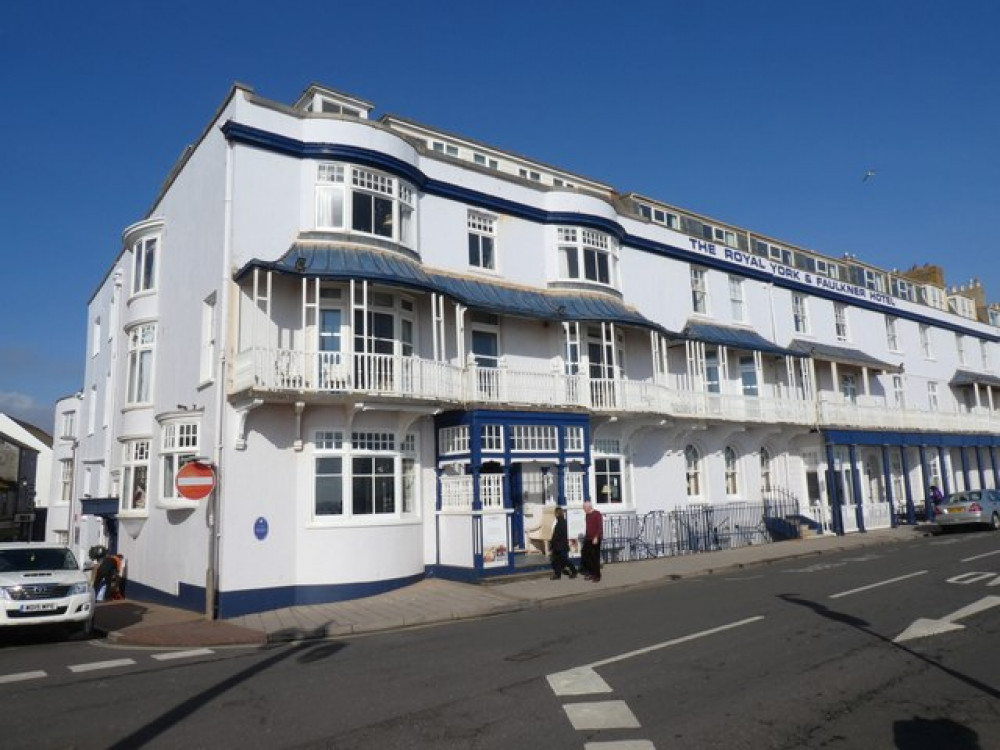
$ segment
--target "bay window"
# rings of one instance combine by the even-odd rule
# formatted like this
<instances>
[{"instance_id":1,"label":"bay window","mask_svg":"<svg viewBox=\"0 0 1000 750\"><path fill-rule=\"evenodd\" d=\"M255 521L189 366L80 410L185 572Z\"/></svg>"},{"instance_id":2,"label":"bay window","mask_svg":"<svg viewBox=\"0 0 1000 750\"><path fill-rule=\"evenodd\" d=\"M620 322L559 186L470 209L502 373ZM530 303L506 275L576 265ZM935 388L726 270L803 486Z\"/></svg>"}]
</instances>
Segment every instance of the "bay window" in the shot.
<instances>
[{"instance_id":1,"label":"bay window","mask_svg":"<svg viewBox=\"0 0 1000 750\"><path fill-rule=\"evenodd\" d=\"M176 490L176 476L179 469L198 455L199 445L199 423L195 421L180 421L163 424L161 439L161 478L162 484L161 499L166 502L186 502Z\"/></svg>"},{"instance_id":2,"label":"bay window","mask_svg":"<svg viewBox=\"0 0 1000 750\"><path fill-rule=\"evenodd\" d=\"M132 294L148 291L155 289L158 237L154 236L140 239L132 246L133 264Z\"/></svg>"},{"instance_id":3,"label":"bay window","mask_svg":"<svg viewBox=\"0 0 1000 750\"><path fill-rule=\"evenodd\" d=\"M560 227L557 229L560 277L564 279L588 281L617 288L618 284L618 251L616 242L607 235L591 230L572 227Z\"/></svg>"},{"instance_id":4,"label":"bay window","mask_svg":"<svg viewBox=\"0 0 1000 750\"><path fill-rule=\"evenodd\" d=\"M323 163L317 165L315 196L315 226L321 230L343 230L380 237L408 246L414 244L414 219L415 193L411 186L395 177L371 170L343 164Z\"/></svg>"}]
</instances>

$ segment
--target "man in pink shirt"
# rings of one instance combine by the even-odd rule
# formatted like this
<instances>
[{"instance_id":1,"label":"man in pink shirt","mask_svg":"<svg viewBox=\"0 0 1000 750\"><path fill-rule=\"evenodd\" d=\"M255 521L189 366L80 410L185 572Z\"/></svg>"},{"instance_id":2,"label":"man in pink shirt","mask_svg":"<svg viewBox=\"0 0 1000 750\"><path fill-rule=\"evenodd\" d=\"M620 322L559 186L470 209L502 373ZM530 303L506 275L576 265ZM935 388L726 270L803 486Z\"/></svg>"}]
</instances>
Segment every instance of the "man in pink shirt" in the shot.
<instances>
[{"instance_id":1,"label":"man in pink shirt","mask_svg":"<svg viewBox=\"0 0 1000 750\"><path fill-rule=\"evenodd\" d=\"M585 573L585 577L592 582L599 582L601 578L600 565L600 548L603 531L603 520L602 515L598 510L594 509L592 504L589 500L584 502L583 507L585 514L585 537L581 554L581 566Z\"/></svg>"}]
</instances>

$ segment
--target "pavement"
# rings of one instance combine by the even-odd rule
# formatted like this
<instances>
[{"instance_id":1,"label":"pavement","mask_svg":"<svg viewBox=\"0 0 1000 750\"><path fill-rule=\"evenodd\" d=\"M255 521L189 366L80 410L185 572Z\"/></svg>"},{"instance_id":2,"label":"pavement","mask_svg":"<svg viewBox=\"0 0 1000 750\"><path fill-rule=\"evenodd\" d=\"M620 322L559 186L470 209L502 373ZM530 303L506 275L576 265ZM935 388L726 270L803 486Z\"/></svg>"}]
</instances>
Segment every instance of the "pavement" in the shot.
<instances>
[{"instance_id":1,"label":"pavement","mask_svg":"<svg viewBox=\"0 0 1000 750\"><path fill-rule=\"evenodd\" d=\"M580 576L574 579L549 580L547 573L481 584L429 578L409 586L371 597L327 604L291 607L222 620L210 620L200 613L149 603L127 600L98 603L93 626L115 644L165 648L190 648L214 646L248 646L347 636L506 614L587 597L597 597L662 582L733 571L780 561L896 543L906 543L934 533L937 526L922 524L837 536L831 534L734 549L604 565L600 582L593 583Z\"/></svg>"}]
</instances>

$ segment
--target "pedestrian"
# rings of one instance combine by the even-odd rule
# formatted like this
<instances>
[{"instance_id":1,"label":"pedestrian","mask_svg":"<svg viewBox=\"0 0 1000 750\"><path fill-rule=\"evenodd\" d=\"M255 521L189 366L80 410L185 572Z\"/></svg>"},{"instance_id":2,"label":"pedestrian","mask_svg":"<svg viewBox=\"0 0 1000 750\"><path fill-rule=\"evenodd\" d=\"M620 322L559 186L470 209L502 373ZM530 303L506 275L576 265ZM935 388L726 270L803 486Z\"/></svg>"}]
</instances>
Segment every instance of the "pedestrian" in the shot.
<instances>
[{"instance_id":1,"label":"pedestrian","mask_svg":"<svg viewBox=\"0 0 1000 750\"><path fill-rule=\"evenodd\" d=\"M582 549L581 564L587 579L598 583L601 579L600 566L601 568L600 550L603 533L603 519L601 513L593 507L591 501L587 500L583 505L585 516L585 536Z\"/></svg>"},{"instance_id":2,"label":"pedestrian","mask_svg":"<svg viewBox=\"0 0 1000 750\"><path fill-rule=\"evenodd\" d=\"M550 543L551 551L551 563L553 570L552 580L561 579L564 569L568 569L568 575L570 579L576 578L578 571L569 557L569 544L567 526L564 508L556 506L555 511L555 516Z\"/></svg>"},{"instance_id":3,"label":"pedestrian","mask_svg":"<svg viewBox=\"0 0 1000 750\"><path fill-rule=\"evenodd\" d=\"M931 520L942 511L940 507L944 502L944 496L940 489L935 485L931 485L929 491L929 498L931 502L932 516Z\"/></svg>"},{"instance_id":4,"label":"pedestrian","mask_svg":"<svg viewBox=\"0 0 1000 750\"><path fill-rule=\"evenodd\" d=\"M113 555L109 555L106 548L100 546L92 549L91 555L98 563L94 571L93 585L96 596L96 601L105 601L111 599L113 592L117 589L118 566Z\"/></svg>"}]
</instances>

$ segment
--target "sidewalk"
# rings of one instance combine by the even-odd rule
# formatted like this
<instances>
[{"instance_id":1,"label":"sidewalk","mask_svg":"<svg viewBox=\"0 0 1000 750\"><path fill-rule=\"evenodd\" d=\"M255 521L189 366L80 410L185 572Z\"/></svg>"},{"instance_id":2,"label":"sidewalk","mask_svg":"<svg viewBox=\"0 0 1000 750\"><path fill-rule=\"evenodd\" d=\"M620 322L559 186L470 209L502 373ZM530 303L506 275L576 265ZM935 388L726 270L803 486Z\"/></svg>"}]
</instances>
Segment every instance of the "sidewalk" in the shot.
<instances>
[{"instance_id":1,"label":"sidewalk","mask_svg":"<svg viewBox=\"0 0 1000 750\"><path fill-rule=\"evenodd\" d=\"M660 582L741 569L777 561L894 543L905 543L933 533L926 524L838 536L829 535L737 549L607 565L602 572L602 582L595 584L582 578L551 581L548 576L482 585L431 579L373 597L328 604L292 607L225 620L209 621L201 614L169 607L126 600L98 604L94 626L116 644L165 648L240 645L256 645L359 634L509 613L537 607L556 600L597 596Z\"/></svg>"}]
</instances>

